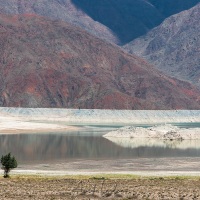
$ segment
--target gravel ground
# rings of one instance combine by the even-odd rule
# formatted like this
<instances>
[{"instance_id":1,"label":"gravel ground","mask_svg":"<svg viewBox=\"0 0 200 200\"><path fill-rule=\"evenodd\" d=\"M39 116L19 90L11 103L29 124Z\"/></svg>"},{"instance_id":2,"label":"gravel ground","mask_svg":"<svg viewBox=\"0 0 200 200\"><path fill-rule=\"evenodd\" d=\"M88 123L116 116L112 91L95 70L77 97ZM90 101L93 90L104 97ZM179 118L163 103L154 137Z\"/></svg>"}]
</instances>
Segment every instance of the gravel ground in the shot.
<instances>
[{"instance_id":1,"label":"gravel ground","mask_svg":"<svg viewBox=\"0 0 200 200\"><path fill-rule=\"evenodd\" d=\"M56 178L34 177L35 176L30 177L13 177L10 179L0 179L0 195L1 199L7 200L16 199L16 200L21 199L25 200L28 199L40 199L44 200L48 199L79 199L84 200L101 199L99 200L108 199L169 199L188 199L186 200L195 199L200 199L200 178L179 178L181 177L167 178L159 177L155 178L151 177L145 178L133 178L129 177L119 178L82 178L78 177L72 178Z\"/></svg>"}]
</instances>

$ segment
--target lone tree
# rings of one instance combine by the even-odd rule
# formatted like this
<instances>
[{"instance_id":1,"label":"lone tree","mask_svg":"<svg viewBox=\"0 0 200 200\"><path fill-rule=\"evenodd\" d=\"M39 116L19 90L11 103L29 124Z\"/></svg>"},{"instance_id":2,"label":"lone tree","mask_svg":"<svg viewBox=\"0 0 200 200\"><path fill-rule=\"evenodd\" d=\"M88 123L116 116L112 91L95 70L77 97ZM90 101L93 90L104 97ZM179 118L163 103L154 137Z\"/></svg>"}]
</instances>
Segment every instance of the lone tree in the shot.
<instances>
[{"instance_id":1,"label":"lone tree","mask_svg":"<svg viewBox=\"0 0 200 200\"><path fill-rule=\"evenodd\" d=\"M4 178L8 178L9 177L8 173L9 175L10 170L16 168L17 166L17 162L14 156L12 157L11 158L11 153L9 153L6 155L1 157L1 160L2 168L4 171Z\"/></svg>"}]
</instances>

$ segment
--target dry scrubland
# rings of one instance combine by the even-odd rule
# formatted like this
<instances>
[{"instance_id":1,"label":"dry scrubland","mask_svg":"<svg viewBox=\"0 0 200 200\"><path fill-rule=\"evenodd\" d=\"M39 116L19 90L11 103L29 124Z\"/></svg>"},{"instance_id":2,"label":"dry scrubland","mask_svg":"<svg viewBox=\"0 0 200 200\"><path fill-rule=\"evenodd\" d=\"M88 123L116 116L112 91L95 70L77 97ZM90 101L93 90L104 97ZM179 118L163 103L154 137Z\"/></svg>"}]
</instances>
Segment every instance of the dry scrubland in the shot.
<instances>
[{"instance_id":1,"label":"dry scrubland","mask_svg":"<svg viewBox=\"0 0 200 200\"><path fill-rule=\"evenodd\" d=\"M89 200L96 199L155 199L200 199L200 178L183 178L179 177L167 178L144 178L125 176L119 177L110 177L103 179L99 178L79 177L73 177L51 178L28 176L13 177L10 179L6 179L0 178L0 197L5 200L10 199L39 199L49 199L80 199L82 200L87 199Z\"/></svg>"}]
</instances>

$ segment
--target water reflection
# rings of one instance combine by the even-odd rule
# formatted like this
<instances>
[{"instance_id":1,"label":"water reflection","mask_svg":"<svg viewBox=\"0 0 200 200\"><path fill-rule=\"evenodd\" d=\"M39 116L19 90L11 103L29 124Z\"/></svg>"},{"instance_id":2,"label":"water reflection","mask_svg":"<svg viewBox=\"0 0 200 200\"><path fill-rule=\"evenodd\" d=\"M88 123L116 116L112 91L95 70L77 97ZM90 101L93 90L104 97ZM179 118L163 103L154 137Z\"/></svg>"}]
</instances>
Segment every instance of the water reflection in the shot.
<instances>
[{"instance_id":1,"label":"water reflection","mask_svg":"<svg viewBox=\"0 0 200 200\"><path fill-rule=\"evenodd\" d=\"M110 141L122 147L127 148L133 148L131 149L142 147L150 147L154 148L156 147L165 148L178 149L182 150L191 149L195 149L200 150L200 140L163 140L144 138L117 138L111 137L113 138L106 138Z\"/></svg>"},{"instance_id":2,"label":"water reflection","mask_svg":"<svg viewBox=\"0 0 200 200\"><path fill-rule=\"evenodd\" d=\"M89 136L89 133L87 136L68 134L54 134L35 134L13 135L0 135L0 154L4 154L8 152L12 152L16 157L20 163L40 163L46 161L51 162L58 160L62 160L69 161L72 159L93 159L97 160L104 159L118 159L127 158L150 157L179 157L183 156L187 157L200 156L200 144L196 145L192 143L187 145L188 149L181 147L187 144L182 143L170 145L166 143L150 143L150 141L142 144L137 141L134 142L129 140L120 142L115 140L116 141L110 141L106 139L99 135L97 136Z\"/></svg>"}]
</instances>

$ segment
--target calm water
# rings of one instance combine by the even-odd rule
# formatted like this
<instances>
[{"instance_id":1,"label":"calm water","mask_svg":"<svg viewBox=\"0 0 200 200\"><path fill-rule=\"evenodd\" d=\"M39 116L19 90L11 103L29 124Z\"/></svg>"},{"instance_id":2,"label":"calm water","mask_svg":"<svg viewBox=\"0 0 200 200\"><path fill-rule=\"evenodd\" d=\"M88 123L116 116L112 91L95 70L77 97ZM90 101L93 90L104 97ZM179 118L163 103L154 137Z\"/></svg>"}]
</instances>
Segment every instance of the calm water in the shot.
<instances>
[{"instance_id":1,"label":"calm water","mask_svg":"<svg viewBox=\"0 0 200 200\"><path fill-rule=\"evenodd\" d=\"M181 141L177 143L172 142L148 141L136 141L133 139L118 141L111 141L102 137L102 135L116 128L116 126L106 126L86 126L84 131L78 131L74 132L42 134L38 133L36 134L0 135L0 154L4 154L11 151L16 157L19 162L24 164L29 163L40 163L45 161L49 162L52 161L61 160L88 159L100 160L101 159L112 159L133 158L137 158L176 157L200 157L200 141L187 142L183 143ZM195 124L177 124L181 127L200 127L200 122ZM148 127L148 125L139 125L144 126Z\"/></svg>"}]
</instances>

